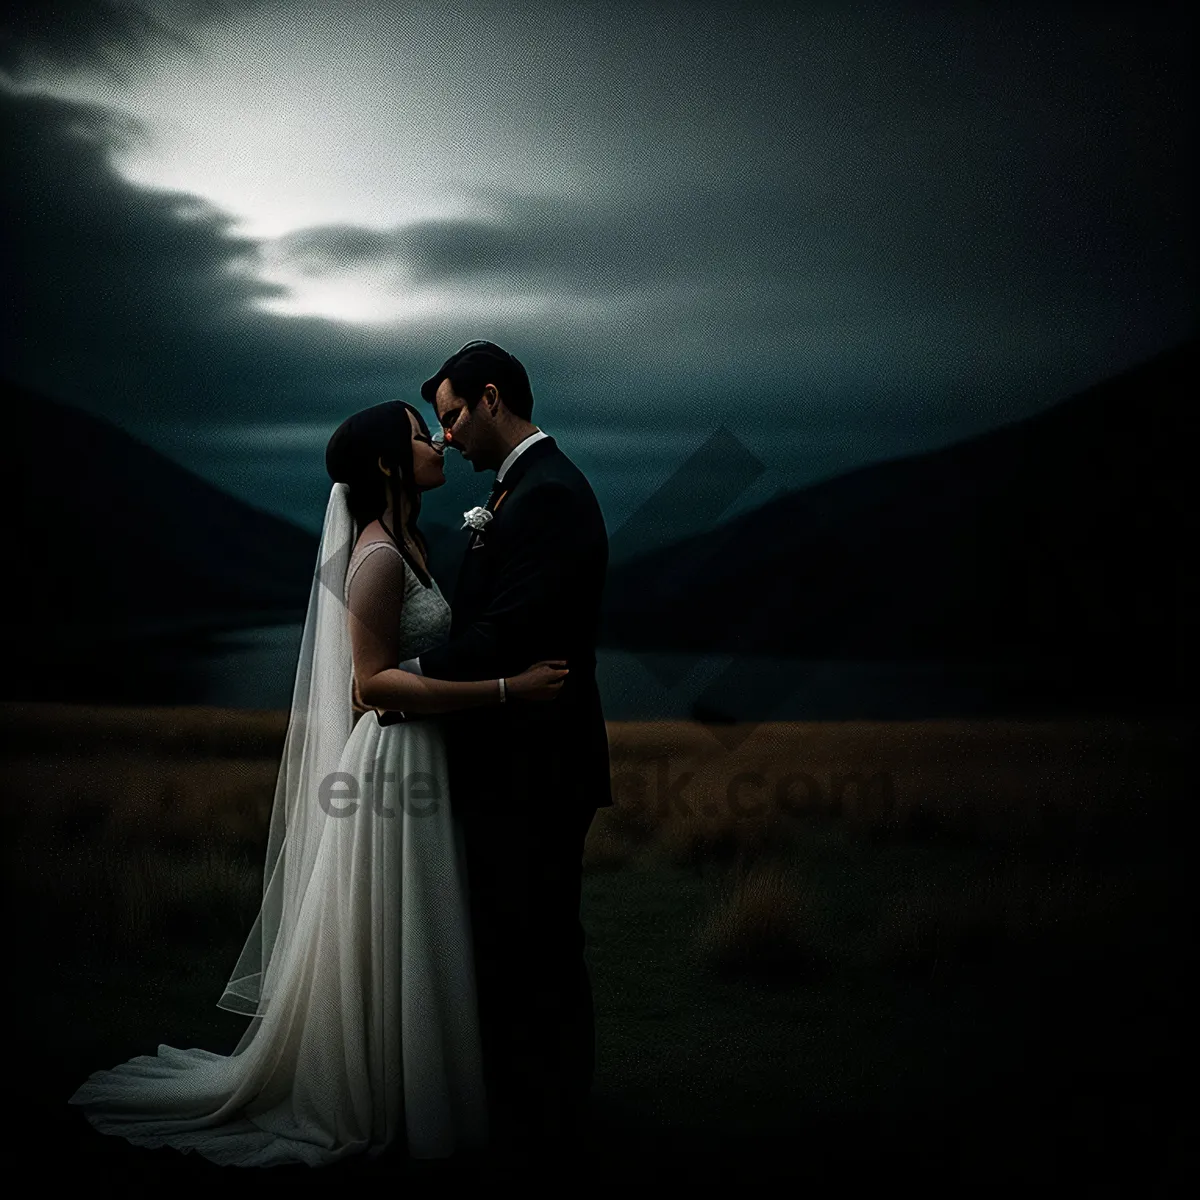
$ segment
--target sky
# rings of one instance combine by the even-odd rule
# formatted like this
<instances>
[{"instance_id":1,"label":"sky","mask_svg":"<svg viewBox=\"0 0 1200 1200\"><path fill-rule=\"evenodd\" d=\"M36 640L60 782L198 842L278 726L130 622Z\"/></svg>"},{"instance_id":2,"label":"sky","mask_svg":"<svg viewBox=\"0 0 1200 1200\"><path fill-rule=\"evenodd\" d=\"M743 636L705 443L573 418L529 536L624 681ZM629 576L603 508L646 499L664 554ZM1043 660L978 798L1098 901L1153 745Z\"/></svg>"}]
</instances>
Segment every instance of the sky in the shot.
<instances>
[{"instance_id":1,"label":"sky","mask_svg":"<svg viewBox=\"0 0 1200 1200\"><path fill-rule=\"evenodd\" d=\"M1050 3L706 4L361 3L21 3L0 25L0 99L5 133L4 260L14 286L5 375L106 417L234 494L318 532L329 491L322 453L330 433L350 411L387 399L419 400L418 385L467 339L489 337L518 355L532 377L536 420L589 475L613 533L722 427L761 465L724 515L862 464L940 446L1030 414L1188 337L1195 321L1193 40L1187 5ZM462 509L485 500L491 480L452 458L447 487L426 497L426 516L458 525ZM688 511L663 518L687 533Z\"/></svg>"}]
</instances>

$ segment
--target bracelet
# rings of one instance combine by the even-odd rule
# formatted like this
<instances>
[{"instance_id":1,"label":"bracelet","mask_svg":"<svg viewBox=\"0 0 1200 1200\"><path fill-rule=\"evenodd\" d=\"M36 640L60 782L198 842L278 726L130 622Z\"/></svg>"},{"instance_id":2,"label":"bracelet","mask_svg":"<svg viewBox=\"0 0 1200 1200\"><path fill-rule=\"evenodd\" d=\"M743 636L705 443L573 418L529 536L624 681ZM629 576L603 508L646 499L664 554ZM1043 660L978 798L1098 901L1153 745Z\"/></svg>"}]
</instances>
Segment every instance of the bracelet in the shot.
<instances>
[{"instance_id":1,"label":"bracelet","mask_svg":"<svg viewBox=\"0 0 1200 1200\"><path fill-rule=\"evenodd\" d=\"M503 677L498 680L500 692L500 703L506 703L506 683Z\"/></svg>"}]
</instances>

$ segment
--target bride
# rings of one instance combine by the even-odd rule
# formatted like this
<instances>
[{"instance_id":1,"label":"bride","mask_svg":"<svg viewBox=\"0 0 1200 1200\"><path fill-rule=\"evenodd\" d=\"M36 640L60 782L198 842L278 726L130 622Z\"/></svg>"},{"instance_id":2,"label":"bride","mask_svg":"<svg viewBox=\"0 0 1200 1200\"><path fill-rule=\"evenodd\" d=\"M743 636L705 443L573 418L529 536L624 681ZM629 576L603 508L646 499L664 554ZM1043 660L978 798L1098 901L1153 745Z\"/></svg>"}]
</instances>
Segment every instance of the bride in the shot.
<instances>
[{"instance_id":1,"label":"bride","mask_svg":"<svg viewBox=\"0 0 1200 1200\"><path fill-rule=\"evenodd\" d=\"M444 485L441 451L416 408L395 400L352 415L332 436L325 455L332 486L310 596L269 832L261 909L218 1006L252 1018L232 1055L166 1046L90 1077L70 1098L96 1129L147 1147L171 1146L221 1164L262 1167L294 1163L323 1166L360 1153L373 1158L395 1145L414 1158L440 1158L485 1145L487 1131L461 834L449 802L444 742L433 714L502 702L500 681L448 682L411 673L396 666L447 639L451 612L427 566L425 544L417 526L421 492ZM525 702L554 700L566 674L559 663L541 662L505 682L508 696ZM411 720L380 726L378 713L401 709Z\"/></svg>"}]
</instances>

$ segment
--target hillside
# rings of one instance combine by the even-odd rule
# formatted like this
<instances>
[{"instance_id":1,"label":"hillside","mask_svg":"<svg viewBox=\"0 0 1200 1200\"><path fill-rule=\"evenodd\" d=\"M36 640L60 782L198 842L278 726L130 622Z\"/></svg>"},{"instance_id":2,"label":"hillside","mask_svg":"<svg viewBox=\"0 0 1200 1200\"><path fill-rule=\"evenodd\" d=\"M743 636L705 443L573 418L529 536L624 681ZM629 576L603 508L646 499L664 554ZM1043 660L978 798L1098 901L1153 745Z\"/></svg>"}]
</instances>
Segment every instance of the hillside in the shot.
<instances>
[{"instance_id":1,"label":"hillside","mask_svg":"<svg viewBox=\"0 0 1200 1200\"><path fill-rule=\"evenodd\" d=\"M605 645L640 651L723 652L817 660L1058 663L1060 672L1128 678L1133 687L1174 687L1180 680L1183 621L1181 587L1187 550L1184 416L1195 392L1196 346L1190 342L1033 416L940 450L868 466L784 496L708 531L613 566L606 594Z\"/></svg>"},{"instance_id":2,"label":"hillside","mask_svg":"<svg viewBox=\"0 0 1200 1200\"><path fill-rule=\"evenodd\" d=\"M308 531L232 497L112 424L71 405L5 383L2 391L13 432L8 448L18 501L10 526L10 570L4 640L6 693L34 698L25 682L128 643L145 648L222 629L303 620L319 543Z\"/></svg>"}]
</instances>

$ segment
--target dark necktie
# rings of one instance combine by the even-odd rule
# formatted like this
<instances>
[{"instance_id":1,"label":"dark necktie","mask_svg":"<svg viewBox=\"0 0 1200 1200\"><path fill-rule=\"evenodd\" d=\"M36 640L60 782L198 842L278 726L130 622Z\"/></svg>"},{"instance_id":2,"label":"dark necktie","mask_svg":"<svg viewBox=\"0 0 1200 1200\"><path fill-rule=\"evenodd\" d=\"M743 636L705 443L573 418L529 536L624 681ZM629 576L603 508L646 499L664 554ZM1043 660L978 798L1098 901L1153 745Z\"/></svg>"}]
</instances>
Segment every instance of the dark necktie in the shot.
<instances>
[{"instance_id":1,"label":"dark necktie","mask_svg":"<svg viewBox=\"0 0 1200 1200\"><path fill-rule=\"evenodd\" d=\"M485 507L490 512L494 512L496 503L503 490L502 484L498 481L494 483L492 490Z\"/></svg>"}]
</instances>

